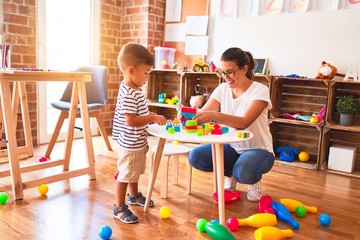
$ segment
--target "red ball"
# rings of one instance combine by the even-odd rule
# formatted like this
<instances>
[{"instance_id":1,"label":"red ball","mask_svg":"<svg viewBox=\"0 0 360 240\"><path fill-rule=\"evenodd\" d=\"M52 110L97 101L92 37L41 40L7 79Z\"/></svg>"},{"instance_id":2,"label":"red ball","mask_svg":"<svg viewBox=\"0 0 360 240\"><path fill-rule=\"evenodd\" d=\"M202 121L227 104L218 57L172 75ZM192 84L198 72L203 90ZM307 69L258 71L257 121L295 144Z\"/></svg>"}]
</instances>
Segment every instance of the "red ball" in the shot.
<instances>
[{"instance_id":1,"label":"red ball","mask_svg":"<svg viewBox=\"0 0 360 240\"><path fill-rule=\"evenodd\" d=\"M116 172L114 175L114 179L117 180L117 179L119 172Z\"/></svg>"},{"instance_id":2,"label":"red ball","mask_svg":"<svg viewBox=\"0 0 360 240\"><path fill-rule=\"evenodd\" d=\"M43 156L39 158L39 162L46 162L48 159L44 156Z\"/></svg>"},{"instance_id":3,"label":"red ball","mask_svg":"<svg viewBox=\"0 0 360 240\"><path fill-rule=\"evenodd\" d=\"M231 231L235 231L237 230L239 226L239 222L238 222L237 218L231 217L233 218L229 218L227 222L227 226Z\"/></svg>"}]
</instances>

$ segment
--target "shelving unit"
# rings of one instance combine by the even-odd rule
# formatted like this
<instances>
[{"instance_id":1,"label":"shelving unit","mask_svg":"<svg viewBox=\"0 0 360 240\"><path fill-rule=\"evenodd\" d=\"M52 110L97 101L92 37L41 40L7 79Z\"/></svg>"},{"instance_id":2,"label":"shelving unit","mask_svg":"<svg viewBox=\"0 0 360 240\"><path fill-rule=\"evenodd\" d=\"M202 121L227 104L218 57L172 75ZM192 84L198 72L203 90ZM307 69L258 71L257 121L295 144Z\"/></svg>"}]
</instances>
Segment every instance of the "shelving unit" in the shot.
<instances>
[{"instance_id":1,"label":"shelving unit","mask_svg":"<svg viewBox=\"0 0 360 240\"><path fill-rule=\"evenodd\" d=\"M356 177L360 178L360 114L355 115L353 121L353 126L344 126L339 124L339 114L336 110L335 106L337 101L342 97L346 95L354 95L360 102L360 81L354 81L331 80L329 86L329 90L328 107L326 117L325 126L323 132L322 142L321 151L322 149L320 164L320 169L325 170L339 174ZM354 171L352 173L348 173L337 171L327 169L328 158L330 147L335 144L356 147L357 149Z\"/></svg>"},{"instance_id":2,"label":"shelving unit","mask_svg":"<svg viewBox=\"0 0 360 240\"><path fill-rule=\"evenodd\" d=\"M294 119L282 118L282 113L289 113L293 114L298 113L303 116L309 116L320 111L322 107L326 106L328 97L328 90L329 80L324 80L304 78L291 78L274 76L271 83L271 96L273 107L270 113L269 123L273 138L274 151L277 147L284 146L290 146L302 151L308 152L310 156L309 161L305 162L296 161L292 162L287 162L281 161L277 158L276 160L280 163L288 164L300 167L318 170L321 152L322 131L324 125L324 121L317 123L312 123Z\"/></svg>"},{"instance_id":3,"label":"shelving unit","mask_svg":"<svg viewBox=\"0 0 360 240\"><path fill-rule=\"evenodd\" d=\"M158 97L160 93L165 93L169 96L177 95L181 98L180 92L180 88L181 72L174 70L158 70L155 69L151 70L149 79L147 85L147 90L146 95L147 93L148 104L150 111L163 115L168 119L176 118L177 113L177 109L179 106L179 104L174 105L168 104L162 104L158 103Z\"/></svg>"},{"instance_id":4,"label":"shelving unit","mask_svg":"<svg viewBox=\"0 0 360 240\"><path fill-rule=\"evenodd\" d=\"M181 76L181 83L180 87L181 91L181 104L185 106L190 106L189 104L191 96L198 95L204 95L206 101L215 88L221 83L221 79L215 73L211 72L183 72Z\"/></svg>"},{"instance_id":5,"label":"shelving unit","mask_svg":"<svg viewBox=\"0 0 360 240\"><path fill-rule=\"evenodd\" d=\"M280 146L291 146L301 151L305 151L309 153L310 157L309 161L305 162L296 161L292 162L287 162L281 161L277 158L277 162L303 168L318 170L323 170L354 177L360 177L360 114L355 115L354 119L353 126L343 126L339 124L339 114L336 110L335 105L338 99L345 95L354 95L360 102L360 81L351 81L320 79L300 78L293 78L277 76L256 75L254 80L260 82L269 87L270 95L272 101L273 107L269 115L269 124L273 139L274 150ZM149 101L149 106L152 111L162 114L170 119L176 117L178 105L158 104L158 93L166 93L169 97L178 93L182 105L189 106L190 97L199 94L206 94L206 88L209 95L221 83L221 79L214 73L190 72L180 72L173 70L151 70L150 77L148 83L147 94ZM328 156L330 147L335 144L357 147L356 159L354 172L350 173L339 172L327 169ZM327 106L325 120L318 123L312 123L304 121L282 118L282 113L299 113L304 116L309 116L320 111L323 106Z\"/></svg>"}]
</instances>

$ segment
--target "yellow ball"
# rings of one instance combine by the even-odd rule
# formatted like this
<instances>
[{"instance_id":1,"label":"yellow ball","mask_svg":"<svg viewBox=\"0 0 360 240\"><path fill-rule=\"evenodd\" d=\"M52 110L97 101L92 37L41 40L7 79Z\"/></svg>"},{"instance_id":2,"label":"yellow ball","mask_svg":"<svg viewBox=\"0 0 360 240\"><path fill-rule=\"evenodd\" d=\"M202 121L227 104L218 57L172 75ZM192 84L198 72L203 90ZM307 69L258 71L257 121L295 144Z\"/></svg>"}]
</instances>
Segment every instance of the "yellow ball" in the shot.
<instances>
[{"instance_id":1,"label":"yellow ball","mask_svg":"<svg viewBox=\"0 0 360 240\"><path fill-rule=\"evenodd\" d=\"M45 184L43 184L38 187L38 192L42 195L43 195L47 194L48 190L48 186Z\"/></svg>"},{"instance_id":2,"label":"yellow ball","mask_svg":"<svg viewBox=\"0 0 360 240\"><path fill-rule=\"evenodd\" d=\"M160 217L165 218L169 218L171 213L170 208L167 206L162 207L159 211L159 213Z\"/></svg>"},{"instance_id":3,"label":"yellow ball","mask_svg":"<svg viewBox=\"0 0 360 240\"><path fill-rule=\"evenodd\" d=\"M307 162L309 159L309 154L308 153L303 151L304 152L300 152L298 156L299 160L302 162Z\"/></svg>"},{"instance_id":4,"label":"yellow ball","mask_svg":"<svg viewBox=\"0 0 360 240\"><path fill-rule=\"evenodd\" d=\"M174 141L173 144L178 145L179 145L179 142L178 141Z\"/></svg>"}]
</instances>

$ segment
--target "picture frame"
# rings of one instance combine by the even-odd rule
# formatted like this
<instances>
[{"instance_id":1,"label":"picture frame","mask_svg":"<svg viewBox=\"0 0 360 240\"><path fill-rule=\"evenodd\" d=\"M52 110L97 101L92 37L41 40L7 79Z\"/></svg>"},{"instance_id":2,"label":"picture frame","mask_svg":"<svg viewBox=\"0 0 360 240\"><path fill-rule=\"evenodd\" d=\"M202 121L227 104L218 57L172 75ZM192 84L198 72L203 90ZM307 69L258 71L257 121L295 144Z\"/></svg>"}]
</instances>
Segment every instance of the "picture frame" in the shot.
<instances>
[{"instance_id":1,"label":"picture frame","mask_svg":"<svg viewBox=\"0 0 360 240\"><path fill-rule=\"evenodd\" d=\"M255 62L254 67L254 71L253 69L254 74L259 75L264 75L266 73L267 61L269 59L265 58L255 58L254 61Z\"/></svg>"}]
</instances>

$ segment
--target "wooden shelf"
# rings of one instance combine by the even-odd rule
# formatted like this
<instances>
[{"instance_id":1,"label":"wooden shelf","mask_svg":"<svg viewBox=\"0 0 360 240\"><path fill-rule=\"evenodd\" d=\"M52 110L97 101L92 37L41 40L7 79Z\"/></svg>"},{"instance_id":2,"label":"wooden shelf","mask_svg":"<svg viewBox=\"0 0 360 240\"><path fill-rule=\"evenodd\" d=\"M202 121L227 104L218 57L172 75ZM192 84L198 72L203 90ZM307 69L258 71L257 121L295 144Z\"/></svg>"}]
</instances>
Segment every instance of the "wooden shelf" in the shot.
<instances>
[{"instance_id":1,"label":"wooden shelf","mask_svg":"<svg viewBox=\"0 0 360 240\"><path fill-rule=\"evenodd\" d=\"M153 99L155 100L148 100L148 106L158 107L167 108L178 109L180 106L180 104L171 104L161 103L155 102L158 100Z\"/></svg>"},{"instance_id":2,"label":"wooden shelf","mask_svg":"<svg viewBox=\"0 0 360 240\"><path fill-rule=\"evenodd\" d=\"M360 82L358 81L331 80L329 86L329 94L325 122L325 126L323 131L321 151L320 169L328 171L333 173L360 178L360 114L356 114L354 117L352 126L344 126L339 124L339 114L336 109L336 102L342 97L348 95L354 95L360 102ZM357 149L355 160L354 172L349 173L327 169L328 159L330 148L335 144L346 146L356 147Z\"/></svg>"},{"instance_id":3,"label":"wooden shelf","mask_svg":"<svg viewBox=\"0 0 360 240\"><path fill-rule=\"evenodd\" d=\"M270 118L269 120L269 124L271 124L273 122L279 122L291 124L304 126L308 126L313 127L320 128L324 126L324 121L322 121L318 123L312 123L305 121L297 120L293 119L279 118Z\"/></svg>"}]
</instances>

